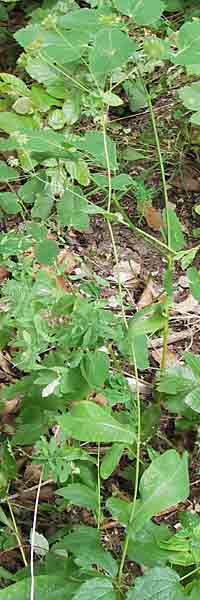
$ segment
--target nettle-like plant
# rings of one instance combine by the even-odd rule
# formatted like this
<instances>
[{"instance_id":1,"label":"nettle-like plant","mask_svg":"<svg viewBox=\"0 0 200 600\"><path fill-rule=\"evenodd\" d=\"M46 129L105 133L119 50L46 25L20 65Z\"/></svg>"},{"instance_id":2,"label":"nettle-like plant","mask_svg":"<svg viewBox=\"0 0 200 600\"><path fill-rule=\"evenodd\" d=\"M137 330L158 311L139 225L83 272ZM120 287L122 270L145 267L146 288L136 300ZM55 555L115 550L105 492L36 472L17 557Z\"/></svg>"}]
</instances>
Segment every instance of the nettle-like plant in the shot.
<instances>
[{"instance_id":1,"label":"nettle-like plant","mask_svg":"<svg viewBox=\"0 0 200 600\"><path fill-rule=\"evenodd\" d=\"M24 220L18 230L0 234L0 251L3 265L13 276L2 287L1 350L8 347L17 380L1 390L2 403L19 397L20 412L11 442L3 441L1 491L5 503L9 481L16 473L13 447L35 444L33 460L43 466L41 477L52 477L58 485L56 493L58 511L70 503L91 510L95 527L81 525L63 532L48 545L33 529L31 541L31 578L23 549L20 545L26 569L20 573L18 582L0 591L0 600L30 598L88 600L92 594L93 599L162 600L196 599L200 590L198 575L185 589L183 581L190 573L183 574L179 567L189 567L198 572L200 535L199 516L182 514L182 529L175 534L166 526L152 522L152 517L187 499L189 493L188 456L171 449L161 454L151 453L149 466L144 471L140 449L152 436L151 423L158 424L161 397L169 410L189 418L200 411L199 386L200 369L199 358L190 353L185 356L186 366L171 371L165 370L170 311L173 300L172 278L175 261L180 261L183 268L187 269L191 290L196 299L200 300L200 279L197 268L190 266L200 246L187 250L181 223L169 204L164 166L148 82L149 73L167 61L175 68L186 68L189 74L199 75L200 27L198 3L181 0L126 0L91 0L84 9L73 0L49 1L32 11L28 24L13 36L24 51L18 59L19 76L0 73L1 112L0 117L0 150L5 159L0 161L0 181L8 186L0 192L1 218L19 214ZM81 231L88 230L90 215L100 214L107 224L117 265L118 259L112 225L120 223L156 246L165 255L167 264L161 299L138 312L130 320L126 315L120 278L119 289L122 316L115 315L106 308L103 300L85 295L59 284L64 272L58 259L60 248L64 245L66 227ZM160 237L154 237L132 222L123 207L123 197L127 191L135 198L135 180L121 170L119 149L109 130L109 110L123 105L125 93L134 105L135 97L148 108L156 143L162 178L165 205ZM159 330L163 336L163 354L155 402L151 407L141 406L138 370L148 369L148 339ZM104 503L103 485L118 465L124 452L133 463L133 498L130 503L115 493ZM125 536L121 556L114 558L101 541L101 527L108 512L125 528ZM199 83L195 82L178 91L186 109L193 111L191 122L199 124ZM113 370L113 354L119 366L124 358L133 365L137 390L133 396L122 372ZM144 575L137 578L129 591L124 572L125 558L145 567ZM182 25L177 32L168 29L168 16L172 10L182 11ZM6 528L19 537L3 510L0 519ZM33 553L41 545L43 561L33 567ZM59 427L59 438L48 433L56 423ZM49 236L51 226L58 229L57 238ZM100 207L96 201L97 191L101 200ZM192 19L184 23L184 14ZM101 443L105 451L101 460Z\"/></svg>"}]
</instances>

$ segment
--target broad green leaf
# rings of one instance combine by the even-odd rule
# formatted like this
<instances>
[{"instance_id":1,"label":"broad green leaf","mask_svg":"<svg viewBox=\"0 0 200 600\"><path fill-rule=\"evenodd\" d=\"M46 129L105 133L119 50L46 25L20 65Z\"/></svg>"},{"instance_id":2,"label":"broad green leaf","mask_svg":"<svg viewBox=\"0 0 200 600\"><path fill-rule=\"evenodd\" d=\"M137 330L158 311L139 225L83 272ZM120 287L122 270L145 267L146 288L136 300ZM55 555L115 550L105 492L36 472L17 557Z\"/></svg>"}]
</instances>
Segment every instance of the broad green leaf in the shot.
<instances>
[{"instance_id":1,"label":"broad green leaf","mask_svg":"<svg viewBox=\"0 0 200 600\"><path fill-rule=\"evenodd\" d=\"M184 360L187 366L192 369L193 373L194 373L195 377L200 378L200 356L195 354L192 352L187 351L187 352L184 353Z\"/></svg>"},{"instance_id":2,"label":"broad green leaf","mask_svg":"<svg viewBox=\"0 0 200 600\"><path fill-rule=\"evenodd\" d=\"M97 491L92 490L91 488L85 485L77 483L75 483L59 489L55 493L72 503L78 506L82 506L87 508L95 512L99 511L98 510L98 496Z\"/></svg>"},{"instance_id":3,"label":"broad green leaf","mask_svg":"<svg viewBox=\"0 0 200 600\"><path fill-rule=\"evenodd\" d=\"M192 591L191 588L191 584L189 584L190 592L188 598L188 600L199 600L200 594L200 582L197 580L193 580L192 583Z\"/></svg>"},{"instance_id":4,"label":"broad green leaf","mask_svg":"<svg viewBox=\"0 0 200 600\"><path fill-rule=\"evenodd\" d=\"M196 300L200 301L200 275L196 268L197 267L191 267L187 270L187 274L190 286L191 291L193 296Z\"/></svg>"},{"instance_id":5,"label":"broad green leaf","mask_svg":"<svg viewBox=\"0 0 200 600\"><path fill-rule=\"evenodd\" d=\"M133 353L134 355L136 360L137 368L141 370L146 370L149 366L149 361L148 344L148 340L146 335L134 335L132 336L130 331L129 339L130 349L130 356L132 360L133 358Z\"/></svg>"},{"instance_id":6,"label":"broad green leaf","mask_svg":"<svg viewBox=\"0 0 200 600\"><path fill-rule=\"evenodd\" d=\"M141 478L139 488L140 496L140 500L137 505L134 521L132 527L134 533L140 530L144 525L146 521L154 515L167 509L177 504L182 501L185 501L189 494L188 459L187 453L184 453L182 457L173 449L166 452L154 460L146 470Z\"/></svg>"},{"instance_id":7,"label":"broad green leaf","mask_svg":"<svg viewBox=\"0 0 200 600\"><path fill-rule=\"evenodd\" d=\"M107 167L106 155L104 138L103 133L95 131L90 131L85 134L85 136L76 140L76 147L82 149L85 155L90 155L94 158L96 163L101 165ZM107 147L109 159L110 167L114 171L117 167L117 159L116 146L112 139L107 135L106 137L107 143Z\"/></svg>"},{"instance_id":8,"label":"broad green leaf","mask_svg":"<svg viewBox=\"0 0 200 600\"><path fill-rule=\"evenodd\" d=\"M13 168L7 165L5 161L0 160L0 182L13 181L18 177L18 172Z\"/></svg>"},{"instance_id":9,"label":"broad green leaf","mask_svg":"<svg viewBox=\"0 0 200 600\"><path fill-rule=\"evenodd\" d=\"M169 528L164 524L158 525L151 521L148 521L144 527L134 536L130 536L128 548L128 558L136 563L150 567L152 567L162 563L166 565L167 559L166 551L160 548L159 543L169 540L171 536L171 532Z\"/></svg>"},{"instance_id":10,"label":"broad green leaf","mask_svg":"<svg viewBox=\"0 0 200 600\"><path fill-rule=\"evenodd\" d=\"M193 261L196 255L199 250L199 246L197 246L188 250L182 251L176 253L176 260L181 260L181 266L183 270L190 266L190 265Z\"/></svg>"},{"instance_id":11,"label":"broad green leaf","mask_svg":"<svg viewBox=\"0 0 200 600\"><path fill-rule=\"evenodd\" d=\"M103 102L109 106L119 106L123 104L123 100L118 96L115 94L111 92L108 91L104 93L102 97L103 97Z\"/></svg>"},{"instance_id":12,"label":"broad green leaf","mask_svg":"<svg viewBox=\"0 0 200 600\"><path fill-rule=\"evenodd\" d=\"M126 2L123 0L114 0L114 5L121 13L126 15L133 19L138 25L153 25L159 18L164 10L165 6L164 2L160 0L155 0L151 1L147 0L126 0Z\"/></svg>"},{"instance_id":13,"label":"broad green leaf","mask_svg":"<svg viewBox=\"0 0 200 600\"><path fill-rule=\"evenodd\" d=\"M113 444L111 448L107 451L101 463L100 474L103 479L107 479L111 475L118 465L124 451L124 445L120 444Z\"/></svg>"},{"instance_id":14,"label":"broad green leaf","mask_svg":"<svg viewBox=\"0 0 200 600\"><path fill-rule=\"evenodd\" d=\"M57 243L53 240L47 239L36 244L35 253L35 257L37 261L45 265L49 265L53 264L58 254L58 248Z\"/></svg>"},{"instance_id":15,"label":"broad green leaf","mask_svg":"<svg viewBox=\"0 0 200 600\"><path fill-rule=\"evenodd\" d=\"M184 591L180 583L180 579L178 574L174 571L168 567L163 568L161 567L156 567L147 571L146 575L136 578L134 588L128 592L126 600L185 600L185 596Z\"/></svg>"},{"instance_id":16,"label":"broad green leaf","mask_svg":"<svg viewBox=\"0 0 200 600\"><path fill-rule=\"evenodd\" d=\"M61 416L57 418L61 428L70 437L72 437L78 440L96 442L102 443L119 442L130 444L135 440L135 434L133 430L126 425L122 424L110 414L105 407L99 406L93 402L87 401L83 401L74 405L70 413Z\"/></svg>"},{"instance_id":17,"label":"broad green leaf","mask_svg":"<svg viewBox=\"0 0 200 600\"><path fill-rule=\"evenodd\" d=\"M32 103L30 97L26 96L22 96L16 100L12 107L15 112L22 115L31 114L33 111Z\"/></svg>"},{"instance_id":18,"label":"broad green leaf","mask_svg":"<svg viewBox=\"0 0 200 600\"><path fill-rule=\"evenodd\" d=\"M80 114L80 105L78 93L76 91L76 94L72 95L68 95L65 99L65 101L62 108L65 120L66 125L71 125L75 123L79 118Z\"/></svg>"},{"instance_id":19,"label":"broad green leaf","mask_svg":"<svg viewBox=\"0 0 200 600\"><path fill-rule=\"evenodd\" d=\"M112 189L117 190L125 190L133 186L133 181L131 177L127 174L123 174L117 175L112 177L112 182L111 180L112 185ZM93 181L102 189L108 188L109 182L108 183L108 178L106 175L98 174L100 173L96 173L92 175L92 177Z\"/></svg>"},{"instance_id":20,"label":"broad green leaf","mask_svg":"<svg viewBox=\"0 0 200 600\"><path fill-rule=\"evenodd\" d=\"M61 101L56 98L55 98L46 92L42 85L33 84L31 88L31 92L30 95L32 102L33 106L42 113L44 113L48 111L51 107L56 105L60 106L61 105Z\"/></svg>"},{"instance_id":21,"label":"broad green leaf","mask_svg":"<svg viewBox=\"0 0 200 600\"><path fill-rule=\"evenodd\" d=\"M86 355L83 359L81 365L82 374L88 383L92 388L96 388L100 387L104 385L105 381L109 374L109 360L108 355L104 352L96 350L97 351L91 351L86 353Z\"/></svg>"},{"instance_id":22,"label":"broad green leaf","mask_svg":"<svg viewBox=\"0 0 200 600\"><path fill-rule=\"evenodd\" d=\"M90 181L90 175L89 170L87 164L84 160L80 159L79 159L75 161L65 161L65 167L68 172L70 175L73 181L76 180L81 185L85 186L89 185Z\"/></svg>"},{"instance_id":23,"label":"broad green leaf","mask_svg":"<svg viewBox=\"0 0 200 600\"><path fill-rule=\"evenodd\" d=\"M33 129L35 125L33 120L31 116L18 115L13 112L0 112L0 129L1 129L7 133L13 134L13 132L22 132L26 129Z\"/></svg>"},{"instance_id":24,"label":"broad green leaf","mask_svg":"<svg viewBox=\"0 0 200 600\"><path fill-rule=\"evenodd\" d=\"M118 569L117 564L110 552L107 551L102 545L100 531L94 528L83 525L78 525L73 531L63 538L63 547L72 553L81 563L81 565L88 567L95 564L102 569L107 572L112 576L116 575Z\"/></svg>"},{"instance_id":25,"label":"broad green leaf","mask_svg":"<svg viewBox=\"0 0 200 600\"><path fill-rule=\"evenodd\" d=\"M101 576L101 577L89 579L82 584L73 597L73 600L89 600L90 597L93 600L117 600L117 597L114 591L111 578Z\"/></svg>"},{"instance_id":26,"label":"broad green leaf","mask_svg":"<svg viewBox=\"0 0 200 600\"><path fill-rule=\"evenodd\" d=\"M57 206L58 221L61 226L65 226L72 227L80 231L88 229L89 225L88 210L88 203L86 198L82 194L80 188L72 186L70 189L65 192L62 198L58 201Z\"/></svg>"},{"instance_id":27,"label":"broad green leaf","mask_svg":"<svg viewBox=\"0 0 200 600\"><path fill-rule=\"evenodd\" d=\"M192 389L186 396L184 400L185 404L194 410L195 412L200 413L200 386L198 383L198 386Z\"/></svg>"},{"instance_id":28,"label":"broad green leaf","mask_svg":"<svg viewBox=\"0 0 200 600\"><path fill-rule=\"evenodd\" d=\"M164 40L154 36L155 37L150 37L144 38L144 43L143 45L144 51L148 58L152 60L152 61L159 62L165 60L169 58L170 48L170 44L168 40Z\"/></svg>"},{"instance_id":29,"label":"broad green leaf","mask_svg":"<svg viewBox=\"0 0 200 600\"><path fill-rule=\"evenodd\" d=\"M71 11L66 15L62 16L58 22L62 27L72 31L81 30L87 30L93 35L97 31L102 28L102 11L98 12L90 9L84 8L86 9L80 9Z\"/></svg>"},{"instance_id":30,"label":"broad green leaf","mask_svg":"<svg viewBox=\"0 0 200 600\"><path fill-rule=\"evenodd\" d=\"M193 114L190 118L191 123L198 125L200 125L200 111L198 111L194 113Z\"/></svg>"},{"instance_id":31,"label":"broad green leaf","mask_svg":"<svg viewBox=\"0 0 200 600\"><path fill-rule=\"evenodd\" d=\"M115 69L123 66L134 53L136 50L136 45L132 39L125 33L116 29L110 29L102 29L96 36L95 45L90 52L90 68L96 81L103 87L107 76Z\"/></svg>"},{"instance_id":32,"label":"broad green leaf","mask_svg":"<svg viewBox=\"0 0 200 600\"><path fill-rule=\"evenodd\" d=\"M4 213L9 214L17 214L21 212L21 208L19 200L17 195L13 192L0 192L0 207Z\"/></svg>"},{"instance_id":33,"label":"broad green leaf","mask_svg":"<svg viewBox=\"0 0 200 600\"><path fill-rule=\"evenodd\" d=\"M125 527L128 525L130 519L132 506L131 502L129 502L113 496L113 497L109 498L106 504L107 507L114 519L115 519Z\"/></svg>"},{"instance_id":34,"label":"broad green leaf","mask_svg":"<svg viewBox=\"0 0 200 600\"><path fill-rule=\"evenodd\" d=\"M158 383L158 390L166 394L170 394L175 395L181 392L186 392L190 390L195 384L196 380L195 376L191 370L184 367L178 367L176 368L170 368L165 371L165 373L161 374L160 379Z\"/></svg>"},{"instance_id":35,"label":"broad green leaf","mask_svg":"<svg viewBox=\"0 0 200 600\"><path fill-rule=\"evenodd\" d=\"M53 206L54 202L54 196L49 193L45 193L45 191L42 193L37 193L36 196L34 206L31 211L31 215L33 218L46 219L49 215Z\"/></svg>"},{"instance_id":36,"label":"broad green leaf","mask_svg":"<svg viewBox=\"0 0 200 600\"><path fill-rule=\"evenodd\" d=\"M145 108L148 104L147 96L145 92L145 88L143 82L139 79L135 80L137 81L128 81L123 84L124 89L128 97L128 101L131 112L135 112L141 109L141 108Z\"/></svg>"},{"instance_id":37,"label":"broad green leaf","mask_svg":"<svg viewBox=\"0 0 200 600\"><path fill-rule=\"evenodd\" d=\"M171 56L171 60L177 65L187 66L190 65L199 65L200 55L200 22L197 20L193 22L187 22L180 27L177 38L178 51Z\"/></svg>"},{"instance_id":38,"label":"broad green leaf","mask_svg":"<svg viewBox=\"0 0 200 600\"><path fill-rule=\"evenodd\" d=\"M82 30L74 32L67 32L63 29L55 31L45 29L38 24L34 24L18 30L14 36L15 38L22 47L29 49L35 49L40 51L40 57L45 59L59 62L59 64L66 63L79 60L83 51L85 43L88 41L88 34Z\"/></svg>"},{"instance_id":39,"label":"broad green leaf","mask_svg":"<svg viewBox=\"0 0 200 600\"><path fill-rule=\"evenodd\" d=\"M49 113L48 122L48 124L52 129L57 130L63 129L65 125L65 117L63 111L60 109L55 109Z\"/></svg>"},{"instance_id":40,"label":"broad green leaf","mask_svg":"<svg viewBox=\"0 0 200 600\"><path fill-rule=\"evenodd\" d=\"M165 0L165 11L167 12L171 12L175 11L175 12L180 10L183 9L183 0Z\"/></svg>"},{"instance_id":41,"label":"broad green leaf","mask_svg":"<svg viewBox=\"0 0 200 600\"><path fill-rule=\"evenodd\" d=\"M0 522L2 523L11 530L12 530L12 526L13 527L10 521L4 512L1 506L0 509Z\"/></svg>"},{"instance_id":42,"label":"broad green leaf","mask_svg":"<svg viewBox=\"0 0 200 600\"><path fill-rule=\"evenodd\" d=\"M67 154L66 149L68 146L63 135L49 129L42 130L44 131L38 130L32 131L28 130L24 130L24 135L19 138L19 142L20 146L24 147L26 151L38 153L44 153L60 158L67 158Z\"/></svg>"},{"instance_id":43,"label":"broad green leaf","mask_svg":"<svg viewBox=\"0 0 200 600\"><path fill-rule=\"evenodd\" d=\"M2 83L0 83L0 90L2 90L5 94L5 92L14 97L27 96L30 94L29 88L28 87L23 80L9 73L2 73L4 72L0 73L0 77L2 80L4 84L2 88Z\"/></svg>"},{"instance_id":44,"label":"broad green leaf","mask_svg":"<svg viewBox=\"0 0 200 600\"><path fill-rule=\"evenodd\" d=\"M185 243L182 226L178 218L174 209L170 207L167 212L168 212L168 218L170 230L171 244L171 249L175 251L181 250L185 245ZM163 213L164 218L166 223L167 220L166 215L166 210L164 210Z\"/></svg>"},{"instance_id":45,"label":"broad green leaf","mask_svg":"<svg viewBox=\"0 0 200 600\"><path fill-rule=\"evenodd\" d=\"M18 194L23 203L28 204L33 204L37 194L42 192L44 186L43 181L39 180L37 176L35 175L26 181L26 183L21 186L18 190ZM40 173L37 173L38 176L40 176Z\"/></svg>"},{"instance_id":46,"label":"broad green leaf","mask_svg":"<svg viewBox=\"0 0 200 600\"><path fill-rule=\"evenodd\" d=\"M200 82L196 82L185 86L180 89L178 94L182 101L185 107L189 109L189 110L200 111Z\"/></svg>"},{"instance_id":47,"label":"broad green leaf","mask_svg":"<svg viewBox=\"0 0 200 600\"><path fill-rule=\"evenodd\" d=\"M161 307L150 307L150 309L142 309L131 319L129 327L129 333L130 341L137 336L141 336L150 333L154 333L159 330L162 329L165 323L165 318L162 313Z\"/></svg>"},{"instance_id":48,"label":"broad green leaf","mask_svg":"<svg viewBox=\"0 0 200 600\"><path fill-rule=\"evenodd\" d=\"M42 60L43 58L33 57L29 54L26 59L25 69L32 79L47 86L54 85L58 82L60 83L60 78L62 82L62 80L55 68Z\"/></svg>"},{"instance_id":49,"label":"broad green leaf","mask_svg":"<svg viewBox=\"0 0 200 600\"><path fill-rule=\"evenodd\" d=\"M69 583L64 579L59 576L49 575L41 575L39 576L35 576L35 597L39 600L58 600L58 595L60 600L71 600L72 597L77 587L74 583ZM0 591L0 600L28 600L30 596L31 586L31 580L28 576L27 578L20 581Z\"/></svg>"}]
</instances>

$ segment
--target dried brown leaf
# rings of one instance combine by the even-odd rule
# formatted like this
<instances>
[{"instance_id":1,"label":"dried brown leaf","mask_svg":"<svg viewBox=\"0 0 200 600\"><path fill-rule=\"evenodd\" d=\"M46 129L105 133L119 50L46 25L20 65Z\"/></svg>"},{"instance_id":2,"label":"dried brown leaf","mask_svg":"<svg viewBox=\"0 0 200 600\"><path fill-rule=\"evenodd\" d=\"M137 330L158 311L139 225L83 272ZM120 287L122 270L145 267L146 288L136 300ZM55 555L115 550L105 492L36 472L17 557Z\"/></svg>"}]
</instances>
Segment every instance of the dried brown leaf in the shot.
<instances>
[{"instance_id":1,"label":"dried brown leaf","mask_svg":"<svg viewBox=\"0 0 200 600\"><path fill-rule=\"evenodd\" d=\"M75 256L66 248L63 248L60 252L58 256L57 261L59 265L62 265L64 273L69 274L73 271L77 264L77 260Z\"/></svg>"},{"instance_id":2,"label":"dried brown leaf","mask_svg":"<svg viewBox=\"0 0 200 600\"><path fill-rule=\"evenodd\" d=\"M167 351L166 360L166 367L168 368L176 366L179 364L179 360L178 357L175 352L169 351ZM159 348L152 350L152 356L156 362L160 365L161 365L162 359L162 348Z\"/></svg>"},{"instance_id":3,"label":"dried brown leaf","mask_svg":"<svg viewBox=\"0 0 200 600\"><path fill-rule=\"evenodd\" d=\"M163 222L162 215L160 209L156 209L155 207L146 205L144 208L144 216L148 225L149 225L153 230L158 231L163 227Z\"/></svg>"},{"instance_id":4,"label":"dried brown leaf","mask_svg":"<svg viewBox=\"0 0 200 600\"><path fill-rule=\"evenodd\" d=\"M3 266L1 266L0 269L0 281L2 281L8 277L9 276L9 272L7 268Z\"/></svg>"},{"instance_id":5,"label":"dried brown leaf","mask_svg":"<svg viewBox=\"0 0 200 600\"><path fill-rule=\"evenodd\" d=\"M186 314L189 312L195 313L196 314L200 314L200 305L198 301L193 297L191 293L190 293L186 299L186 300L183 301L178 303L174 303L173 307L175 312L185 315Z\"/></svg>"},{"instance_id":6,"label":"dried brown leaf","mask_svg":"<svg viewBox=\"0 0 200 600\"><path fill-rule=\"evenodd\" d=\"M148 280L147 284L141 295L140 299L137 304L138 308L143 308L151 304L155 298L157 294L156 293L153 281L151 277Z\"/></svg>"},{"instance_id":7,"label":"dried brown leaf","mask_svg":"<svg viewBox=\"0 0 200 600\"><path fill-rule=\"evenodd\" d=\"M141 264L132 259L129 260L124 260L120 261L118 265L115 265L113 271L114 275L113 277L114 281L118 282L118 275L122 284L132 280L137 277L138 277L141 271Z\"/></svg>"},{"instance_id":8,"label":"dried brown leaf","mask_svg":"<svg viewBox=\"0 0 200 600\"><path fill-rule=\"evenodd\" d=\"M192 174L191 171L185 171L182 175L178 175L173 178L172 179L170 183L175 187L189 192L196 192L200 191L200 180L197 176L193 170Z\"/></svg>"}]
</instances>

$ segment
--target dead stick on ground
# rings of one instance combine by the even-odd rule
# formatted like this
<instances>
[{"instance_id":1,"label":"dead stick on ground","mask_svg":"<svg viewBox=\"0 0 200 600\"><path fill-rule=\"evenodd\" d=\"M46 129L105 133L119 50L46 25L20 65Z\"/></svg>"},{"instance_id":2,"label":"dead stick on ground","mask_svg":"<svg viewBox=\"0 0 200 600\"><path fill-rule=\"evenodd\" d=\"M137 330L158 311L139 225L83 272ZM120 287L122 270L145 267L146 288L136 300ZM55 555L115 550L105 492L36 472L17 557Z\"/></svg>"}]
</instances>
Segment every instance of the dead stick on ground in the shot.
<instances>
[{"instance_id":1,"label":"dead stick on ground","mask_svg":"<svg viewBox=\"0 0 200 600\"><path fill-rule=\"evenodd\" d=\"M168 338L168 345L181 341L190 337L192 337L192 333L190 329L170 334ZM149 342L149 347L155 349L153 348L158 348L162 347L163 343L163 338L161 337L154 339Z\"/></svg>"}]
</instances>

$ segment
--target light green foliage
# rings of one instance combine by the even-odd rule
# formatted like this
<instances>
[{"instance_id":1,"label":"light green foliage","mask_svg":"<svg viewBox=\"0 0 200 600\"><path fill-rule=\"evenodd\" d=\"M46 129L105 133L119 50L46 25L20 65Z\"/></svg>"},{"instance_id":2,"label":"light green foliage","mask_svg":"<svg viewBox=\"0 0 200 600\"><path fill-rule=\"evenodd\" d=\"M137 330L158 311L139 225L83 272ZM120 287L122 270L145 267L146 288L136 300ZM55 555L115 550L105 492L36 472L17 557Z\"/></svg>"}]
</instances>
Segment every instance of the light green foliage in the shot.
<instances>
[{"instance_id":1,"label":"light green foliage","mask_svg":"<svg viewBox=\"0 0 200 600\"><path fill-rule=\"evenodd\" d=\"M0 234L0 250L3 275L1 286L0 340L1 370L5 372L6 384L0 387L1 410L19 398L14 423L2 422L0 458L0 486L4 503L10 484L20 475L14 449L33 445L32 462L43 467L42 476L55 482L55 503L40 506L35 546L42 540L48 550L41 561L34 557L35 600L117 600L119 595L124 600L196 600L199 593L198 579L183 588L177 572L200 564L200 528L198 515L180 514L181 529L175 533L170 526L153 522L153 517L185 501L189 496L188 454L166 449L165 440L154 443L154 433L159 432L160 400L173 415L181 429L185 422L198 426L200 410L200 357L187 351L182 366L165 369L168 327L173 303L173 265L179 263L186 270L192 296L200 301L200 276L197 268L192 265L200 246L186 248L187 234L176 211L167 201L168 179L165 185L163 172L172 163L169 146L165 155L165 140L157 141L162 123L154 105L168 82L193 74L199 75L200 41L199 3L194 0L89 0L80 3L73 0L45 0L41 3L18 3L23 25L13 34L19 56L14 73L0 72L0 152L0 215L9 230ZM111 264L102 276L94 272L95 256L83 258L78 245L94 236L89 220L96 215L96 231L103 216L114 239L111 263L118 263L118 231L126 226L162 250L167 262L160 296L149 300L143 308L136 308L141 279L133 274L133 284L115 290L116 310L110 310L109 292L115 284ZM115 555L108 551L110 518L126 529L125 551L129 559L145 567L144 574L135 578L128 592L126 563L120 547ZM29 600L31 585L29 567L12 575L2 567L0 573L3 583L17 580L0 591L0 600ZM154 397L152 378L146 384L152 399L143 402L143 376L151 364L150 343L155 335L163 336L162 364ZM200 121L200 83L189 79L176 95L189 113L190 122L198 128ZM4 552L20 544L5 504L0 511L0 550ZM67 524L47 540L39 529L46 511L60 513L67 510ZM145 110L150 138L134 130L134 120L127 126L124 116ZM157 211L157 190L161 200L160 227L154 229L145 217L145 207ZM148 180L158 162L162 173L164 193ZM75 245L75 267L68 270L68 263L62 262L62 252L71 252L70 244ZM0 7L0 19L4 24L15 4L5 0ZM70 513L84 517L86 524L70 525ZM127 499L121 492L121 478L129 481ZM155 158L151 169L145 170L145 162L151 155ZM18 531L25 546L25 525ZM151 231L142 226L145 218ZM123 537L119 528L119 547ZM13 224L16 214L19 227Z\"/></svg>"}]
</instances>

